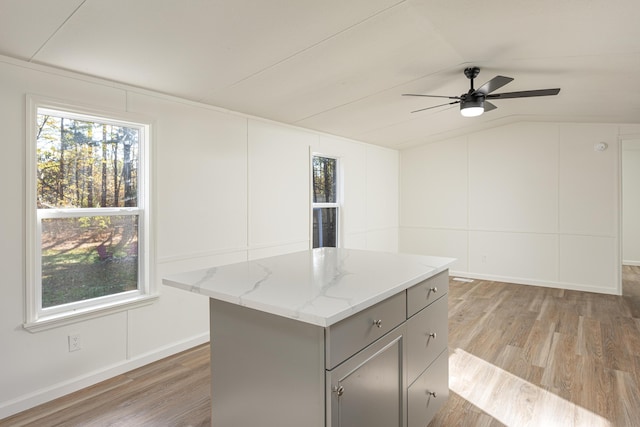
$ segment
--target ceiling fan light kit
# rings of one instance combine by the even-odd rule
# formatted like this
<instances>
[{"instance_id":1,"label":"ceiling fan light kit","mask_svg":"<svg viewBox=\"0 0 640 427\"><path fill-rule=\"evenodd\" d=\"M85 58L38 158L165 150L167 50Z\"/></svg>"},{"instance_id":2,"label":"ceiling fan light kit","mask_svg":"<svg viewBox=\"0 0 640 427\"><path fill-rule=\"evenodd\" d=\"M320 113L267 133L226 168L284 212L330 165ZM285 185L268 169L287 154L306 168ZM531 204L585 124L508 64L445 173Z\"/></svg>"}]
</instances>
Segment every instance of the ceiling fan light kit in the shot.
<instances>
[{"instance_id":1,"label":"ceiling fan light kit","mask_svg":"<svg viewBox=\"0 0 640 427\"><path fill-rule=\"evenodd\" d=\"M484 107L482 106L467 106L461 105L461 115L465 117L474 117L482 115L484 112Z\"/></svg>"},{"instance_id":2,"label":"ceiling fan light kit","mask_svg":"<svg viewBox=\"0 0 640 427\"><path fill-rule=\"evenodd\" d=\"M460 112L462 116L467 117L474 117L482 115L484 112L484 97L478 96L471 99L460 102Z\"/></svg>"},{"instance_id":3,"label":"ceiling fan light kit","mask_svg":"<svg viewBox=\"0 0 640 427\"><path fill-rule=\"evenodd\" d=\"M560 92L560 88L535 90L500 93L491 93L514 80L513 78L498 75L477 89L474 88L474 80L478 75L480 71L479 67L469 67L464 70L465 75L470 81L470 88L468 92L458 96L449 96L414 94L403 94L403 96L413 96L443 98L454 100L454 101L413 111L412 113L418 112L447 105L460 104L460 111L462 116L467 117L474 117L479 116L486 112L496 109L495 105L487 101L489 99L507 99L529 97L549 96L556 95Z\"/></svg>"}]
</instances>

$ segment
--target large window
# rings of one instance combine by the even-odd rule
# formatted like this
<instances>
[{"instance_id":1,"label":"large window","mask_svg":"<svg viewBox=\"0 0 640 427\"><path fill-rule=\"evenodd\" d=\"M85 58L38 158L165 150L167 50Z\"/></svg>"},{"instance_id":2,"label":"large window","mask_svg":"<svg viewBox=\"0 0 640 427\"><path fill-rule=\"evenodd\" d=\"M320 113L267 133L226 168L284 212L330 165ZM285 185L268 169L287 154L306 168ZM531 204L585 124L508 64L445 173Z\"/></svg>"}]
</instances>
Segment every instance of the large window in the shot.
<instances>
[{"instance_id":1,"label":"large window","mask_svg":"<svg viewBox=\"0 0 640 427\"><path fill-rule=\"evenodd\" d=\"M324 247L338 247L339 218L338 191L338 160L334 158L319 156L312 156L312 163L313 198L312 209L313 225L312 236L313 234L312 244L313 248Z\"/></svg>"},{"instance_id":2,"label":"large window","mask_svg":"<svg viewBox=\"0 0 640 427\"><path fill-rule=\"evenodd\" d=\"M148 125L43 105L33 102L27 171L32 175L28 180L30 186L28 207L31 219L28 242L29 270L27 327L75 316L142 300L150 293L148 282L149 260L148 247Z\"/></svg>"}]
</instances>

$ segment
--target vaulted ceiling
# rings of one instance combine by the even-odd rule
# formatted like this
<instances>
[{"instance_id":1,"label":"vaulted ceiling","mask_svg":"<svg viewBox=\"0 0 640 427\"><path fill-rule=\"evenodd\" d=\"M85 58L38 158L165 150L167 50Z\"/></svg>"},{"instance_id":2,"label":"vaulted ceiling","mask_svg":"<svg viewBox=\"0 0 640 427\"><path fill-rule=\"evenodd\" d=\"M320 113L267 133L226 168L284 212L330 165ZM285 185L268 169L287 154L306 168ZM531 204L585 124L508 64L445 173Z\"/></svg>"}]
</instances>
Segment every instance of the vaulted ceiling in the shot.
<instances>
[{"instance_id":1,"label":"vaulted ceiling","mask_svg":"<svg viewBox=\"0 0 640 427\"><path fill-rule=\"evenodd\" d=\"M0 55L70 70L270 119L393 148L402 148L519 120L619 123L640 123L640 0L627 0L180 0L0 0ZM561 87L559 96L494 101L498 108L477 118L462 118L456 105L411 114L413 110L443 103L438 98L401 97L402 92L458 96L470 88L462 69L473 64L481 68L476 87L498 74L516 78L499 92Z\"/></svg>"}]
</instances>

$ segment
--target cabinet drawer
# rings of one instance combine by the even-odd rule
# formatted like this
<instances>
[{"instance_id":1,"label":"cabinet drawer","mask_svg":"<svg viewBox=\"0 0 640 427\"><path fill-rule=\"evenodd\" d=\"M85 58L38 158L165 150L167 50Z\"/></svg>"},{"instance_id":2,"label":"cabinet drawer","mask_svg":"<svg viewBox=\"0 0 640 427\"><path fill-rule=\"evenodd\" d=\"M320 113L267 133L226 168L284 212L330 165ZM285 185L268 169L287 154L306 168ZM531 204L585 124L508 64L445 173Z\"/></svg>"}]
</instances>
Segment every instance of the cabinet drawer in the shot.
<instances>
[{"instance_id":1,"label":"cabinet drawer","mask_svg":"<svg viewBox=\"0 0 640 427\"><path fill-rule=\"evenodd\" d=\"M446 295L435 302L412 317L408 321L407 344L408 370L408 381L410 383L424 371L447 346L448 340L448 300Z\"/></svg>"},{"instance_id":2,"label":"cabinet drawer","mask_svg":"<svg viewBox=\"0 0 640 427\"><path fill-rule=\"evenodd\" d=\"M423 427L429 424L436 413L444 404L447 401L449 393L448 378L448 350L441 353L433 364L409 387L407 399L408 403L408 427Z\"/></svg>"},{"instance_id":3,"label":"cabinet drawer","mask_svg":"<svg viewBox=\"0 0 640 427\"><path fill-rule=\"evenodd\" d=\"M407 290L407 311L409 318L448 292L449 285L448 274L448 270L447 270L420 283L412 287Z\"/></svg>"},{"instance_id":4,"label":"cabinet drawer","mask_svg":"<svg viewBox=\"0 0 640 427\"><path fill-rule=\"evenodd\" d=\"M326 368L331 369L396 327L406 320L406 294L402 292L394 296L337 323L327 328L325 336Z\"/></svg>"}]
</instances>

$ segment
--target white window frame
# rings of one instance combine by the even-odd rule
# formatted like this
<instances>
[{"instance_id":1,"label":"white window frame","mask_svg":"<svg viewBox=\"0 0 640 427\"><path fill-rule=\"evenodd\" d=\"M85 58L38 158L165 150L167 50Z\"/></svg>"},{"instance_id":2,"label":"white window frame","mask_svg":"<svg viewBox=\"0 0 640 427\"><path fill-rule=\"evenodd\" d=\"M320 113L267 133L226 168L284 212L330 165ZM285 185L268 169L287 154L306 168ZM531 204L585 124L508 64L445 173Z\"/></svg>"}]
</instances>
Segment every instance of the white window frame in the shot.
<instances>
[{"instance_id":1,"label":"white window frame","mask_svg":"<svg viewBox=\"0 0 640 427\"><path fill-rule=\"evenodd\" d=\"M336 208L337 227L336 234L336 247L341 247L342 215L341 203L342 197L342 177L341 162L339 157L316 152L312 152L310 159L310 168L311 172L310 189L311 208L310 211L310 246L313 250L313 210L316 208ZM336 172L337 176L336 183L336 203L319 203L313 202L313 194L314 190L313 185L313 157L322 157L336 160Z\"/></svg>"},{"instance_id":2,"label":"white window frame","mask_svg":"<svg viewBox=\"0 0 640 427\"><path fill-rule=\"evenodd\" d=\"M150 230L152 229L150 212L151 202L151 121L146 118L127 113L103 111L30 95L27 95L26 128L26 190L25 287L25 317L24 328L32 332L49 329L108 314L152 303L157 299L157 289L150 267L154 259L154 253ZM66 117L134 128L139 129L138 199L136 207L85 208L63 209L37 209L37 163L36 124L39 111L61 113ZM41 243L42 219L49 218L69 218L95 215L106 216L125 215L138 217L138 289L130 291L44 308L42 306L42 247Z\"/></svg>"}]
</instances>

